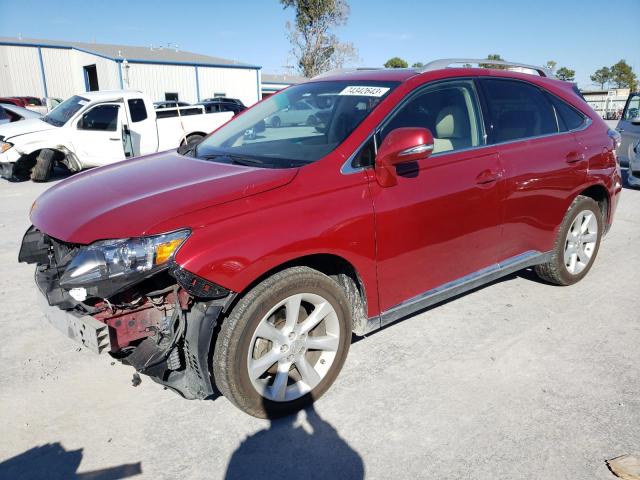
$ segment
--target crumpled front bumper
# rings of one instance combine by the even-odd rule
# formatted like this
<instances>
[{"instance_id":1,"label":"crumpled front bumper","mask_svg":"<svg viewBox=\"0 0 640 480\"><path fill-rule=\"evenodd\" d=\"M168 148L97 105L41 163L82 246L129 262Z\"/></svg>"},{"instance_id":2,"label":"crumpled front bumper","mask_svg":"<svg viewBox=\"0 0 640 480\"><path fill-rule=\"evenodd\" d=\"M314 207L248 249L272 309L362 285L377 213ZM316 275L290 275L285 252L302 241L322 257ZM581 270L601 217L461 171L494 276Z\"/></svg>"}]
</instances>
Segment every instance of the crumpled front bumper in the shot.
<instances>
[{"instance_id":1,"label":"crumpled front bumper","mask_svg":"<svg viewBox=\"0 0 640 480\"><path fill-rule=\"evenodd\" d=\"M51 307L44 295L38 293L38 303L47 321L58 330L65 335L84 347L93 352L99 354L109 349L109 337L108 326L89 315L82 315L78 312L62 310L56 307Z\"/></svg>"},{"instance_id":2,"label":"crumpled front bumper","mask_svg":"<svg viewBox=\"0 0 640 480\"><path fill-rule=\"evenodd\" d=\"M18 160L23 156L14 147L1 154L0 152L0 177L10 180L16 180L20 179L24 176L17 165Z\"/></svg>"}]
</instances>

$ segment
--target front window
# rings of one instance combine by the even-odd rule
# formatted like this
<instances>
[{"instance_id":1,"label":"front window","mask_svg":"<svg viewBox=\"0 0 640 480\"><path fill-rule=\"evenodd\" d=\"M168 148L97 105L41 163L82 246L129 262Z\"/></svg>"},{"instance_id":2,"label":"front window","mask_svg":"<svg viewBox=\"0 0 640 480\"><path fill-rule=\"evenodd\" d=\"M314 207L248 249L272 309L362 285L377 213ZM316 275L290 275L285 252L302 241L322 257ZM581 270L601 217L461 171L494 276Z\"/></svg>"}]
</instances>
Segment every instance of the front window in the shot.
<instances>
[{"instance_id":1,"label":"front window","mask_svg":"<svg viewBox=\"0 0 640 480\"><path fill-rule=\"evenodd\" d=\"M54 126L61 127L82 108L89 103L88 99L78 96L72 96L57 106L43 118L44 121Z\"/></svg>"},{"instance_id":2,"label":"front window","mask_svg":"<svg viewBox=\"0 0 640 480\"><path fill-rule=\"evenodd\" d=\"M236 163L275 168L283 168L300 166L317 161L328 154L344 141L371 111L397 86L397 82L351 81L327 81L301 84L290 88L268 98L218 130L192 150L190 154L196 157L226 163Z\"/></svg>"}]
</instances>

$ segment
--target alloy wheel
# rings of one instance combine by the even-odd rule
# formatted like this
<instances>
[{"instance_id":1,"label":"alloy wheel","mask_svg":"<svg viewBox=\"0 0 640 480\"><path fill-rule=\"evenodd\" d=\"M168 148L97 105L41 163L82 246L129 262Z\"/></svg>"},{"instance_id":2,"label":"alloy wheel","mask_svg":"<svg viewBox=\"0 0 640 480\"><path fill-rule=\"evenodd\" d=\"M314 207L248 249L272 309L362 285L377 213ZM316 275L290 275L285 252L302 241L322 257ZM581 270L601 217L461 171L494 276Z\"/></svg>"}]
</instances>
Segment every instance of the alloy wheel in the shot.
<instances>
[{"instance_id":1,"label":"alloy wheel","mask_svg":"<svg viewBox=\"0 0 640 480\"><path fill-rule=\"evenodd\" d=\"M570 274L577 275L581 273L590 263L597 244L598 236L598 223L595 212L589 210L582 210L575 218L570 227L565 241L564 256L564 264Z\"/></svg>"},{"instance_id":2,"label":"alloy wheel","mask_svg":"<svg viewBox=\"0 0 640 480\"><path fill-rule=\"evenodd\" d=\"M327 374L336 357L336 353L340 344L340 326L336 312L331 303L320 295L309 293L300 293L286 298L275 305L261 320L252 337L248 351L247 366L249 377L253 386L260 395L272 401L285 402L295 400L305 395L315 388Z\"/></svg>"}]
</instances>

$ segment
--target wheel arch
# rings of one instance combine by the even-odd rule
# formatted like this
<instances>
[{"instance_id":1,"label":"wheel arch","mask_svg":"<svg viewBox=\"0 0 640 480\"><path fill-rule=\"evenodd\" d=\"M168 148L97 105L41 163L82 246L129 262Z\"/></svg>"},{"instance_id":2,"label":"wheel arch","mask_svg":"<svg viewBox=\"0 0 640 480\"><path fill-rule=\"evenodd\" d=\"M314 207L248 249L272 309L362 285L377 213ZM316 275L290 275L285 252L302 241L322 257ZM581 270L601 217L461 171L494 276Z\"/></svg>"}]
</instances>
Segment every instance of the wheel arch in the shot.
<instances>
[{"instance_id":1,"label":"wheel arch","mask_svg":"<svg viewBox=\"0 0 640 480\"><path fill-rule=\"evenodd\" d=\"M185 143L185 139L188 141L189 138L195 135L203 137L206 137L208 134L204 132L198 131L192 131L194 132L190 132L183 137L181 141L180 146L184 145Z\"/></svg>"},{"instance_id":2,"label":"wheel arch","mask_svg":"<svg viewBox=\"0 0 640 480\"><path fill-rule=\"evenodd\" d=\"M584 189L577 195L585 196L591 198L598 203L603 216L603 222L607 225L609 224L610 214L610 197L609 192L605 186L601 184L594 184Z\"/></svg>"},{"instance_id":3,"label":"wheel arch","mask_svg":"<svg viewBox=\"0 0 640 480\"><path fill-rule=\"evenodd\" d=\"M285 269L298 266L305 266L318 271L332 278L344 291L352 308L352 330L357 334L363 334L368 316L368 305L367 292L364 281L355 266L342 256L331 253L316 253L296 257L272 267L258 276L237 294L233 301L224 310L229 310L233 308L240 298L265 279Z\"/></svg>"}]
</instances>

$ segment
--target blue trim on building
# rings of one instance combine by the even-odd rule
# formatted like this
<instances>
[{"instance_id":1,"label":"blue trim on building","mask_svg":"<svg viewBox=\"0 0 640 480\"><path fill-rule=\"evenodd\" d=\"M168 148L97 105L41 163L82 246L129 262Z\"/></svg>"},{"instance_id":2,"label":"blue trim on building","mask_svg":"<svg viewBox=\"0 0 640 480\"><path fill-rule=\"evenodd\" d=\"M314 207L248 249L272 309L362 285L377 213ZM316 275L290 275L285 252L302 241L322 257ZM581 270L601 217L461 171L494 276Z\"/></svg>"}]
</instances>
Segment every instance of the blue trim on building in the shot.
<instances>
[{"instance_id":1,"label":"blue trim on building","mask_svg":"<svg viewBox=\"0 0 640 480\"><path fill-rule=\"evenodd\" d=\"M262 91L261 86L260 71L258 70L256 70L257 90L257 99L258 103L262 98L262 94L261 96Z\"/></svg>"},{"instance_id":2,"label":"blue trim on building","mask_svg":"<svg viewBox=\"0 0 640 480\"><path fill-rule=\"evenodd\" d=\"M194 66L195 73L196 89L196 97L198 102L200 102L200 92L199 77L198 66Z\"/></svg>"},{"instance_id":3,"label":"blue trim on building","mask_svg":"<svg viewBox=\"0 0 640 480\"><path fill-rule=\"evenodd\" d=\"M48 98L48 91L44 66L42 51L40 47L38 47L38 51L39 61L41 72L42 79L44 91L44 96Z\"/></svg>"},{"instance_id":4,"label":"blue trim on building","mask_svg":"<svg viewBox=\"0 0 640 480\"><path fill-rule=\"evenodd\" d=\"M118 67L120 89L124 89L123 78L122 67L122 63L120 62L116 62Z\"/></svg>"},{"instance_id":5,"label":"blue trim on building","mask_svg":"<svg viewBox=\"0 0 640 480\"><path fill-rule=\"evenodd\" d=\"M147 60L127 58L128 63L149 64L165 65L186 66L211 67L220 68L248 69L251 70L253 69L258 70L262 68L261 66L245 65L223 64L204 63L188 62L180 62L156 60ZM124 59L112 59L117 61L121 61Z\"/></svg>"},{"instance_id":6,"label":"blue trim on building","mask_svg":"<svg viewBox=\"0 0 640 480\"><path fill-rule=\"evenodd\" d=\"M90 90L89 80L88 76L88 72L85 65L84 67L83 65L83 69L85 88L85 92L89 92Z\"/></svg>"}]
</instances>

